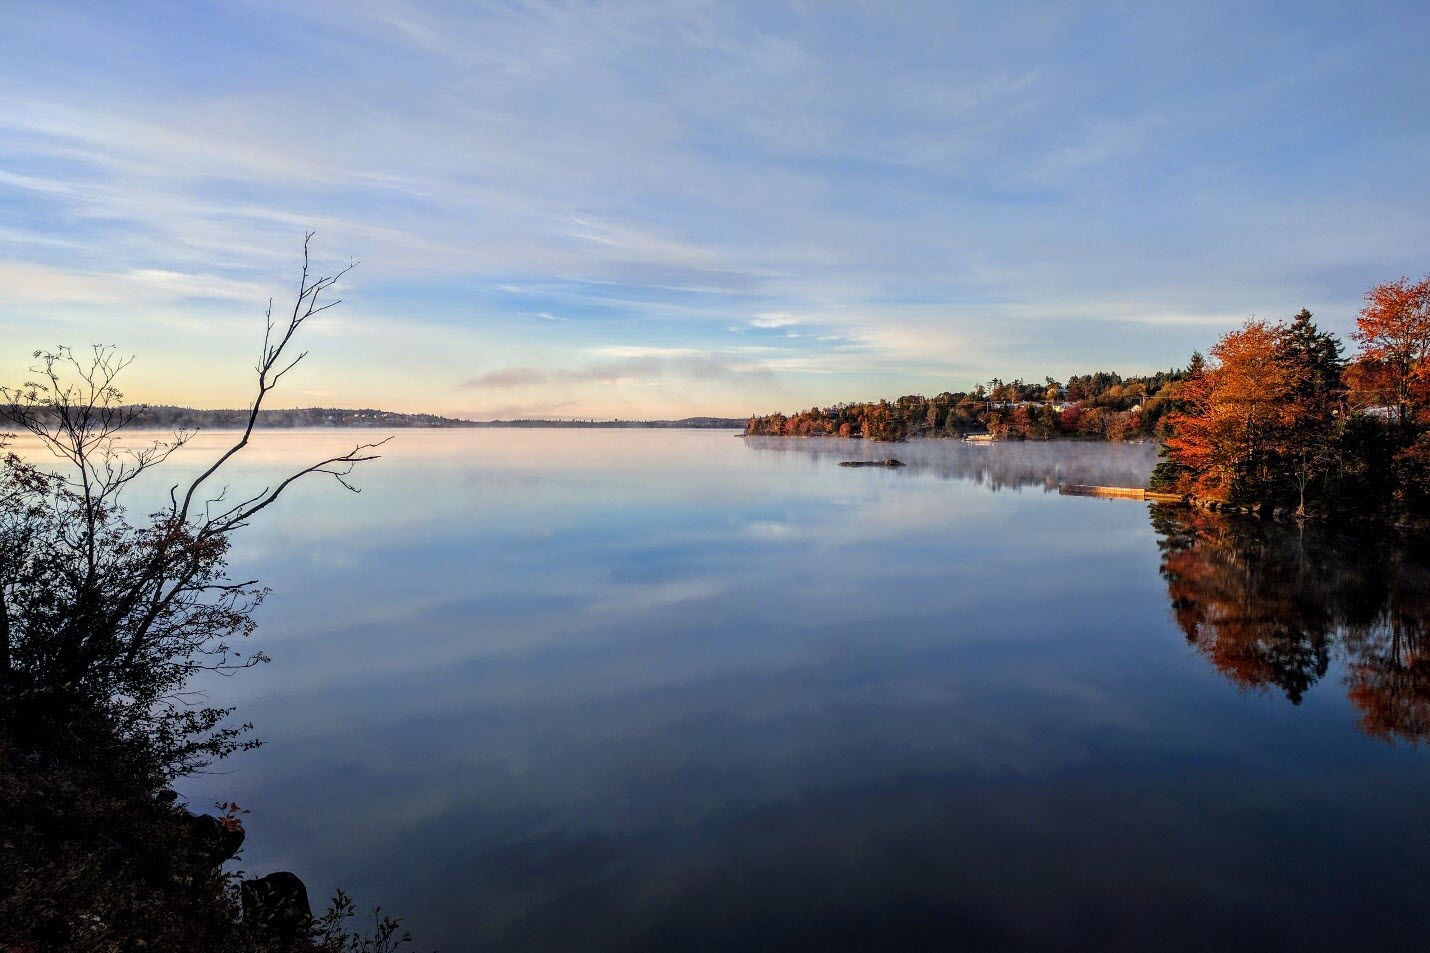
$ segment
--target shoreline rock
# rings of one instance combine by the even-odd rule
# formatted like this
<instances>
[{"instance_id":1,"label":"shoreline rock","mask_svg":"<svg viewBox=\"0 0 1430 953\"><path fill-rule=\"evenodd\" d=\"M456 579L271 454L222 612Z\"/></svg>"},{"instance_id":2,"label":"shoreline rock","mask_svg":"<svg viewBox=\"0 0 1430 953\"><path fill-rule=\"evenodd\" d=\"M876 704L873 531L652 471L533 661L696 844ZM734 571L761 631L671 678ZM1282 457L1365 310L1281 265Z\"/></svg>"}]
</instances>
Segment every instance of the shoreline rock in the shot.
<instances>
[{"instance_id":1,"label":"shoreline rock","mask_svg":"<svg viewBox=\"0 0 1430 953\"><path fill-rule=\"evenodd\" d=\"M245 880L240 883L240 893L243 918L247 923L260 927L277 939L290 942L304 936L312 920L312 912L305 884L293 872L279 871L263 877Z\"/></svg>"}]
</instances>

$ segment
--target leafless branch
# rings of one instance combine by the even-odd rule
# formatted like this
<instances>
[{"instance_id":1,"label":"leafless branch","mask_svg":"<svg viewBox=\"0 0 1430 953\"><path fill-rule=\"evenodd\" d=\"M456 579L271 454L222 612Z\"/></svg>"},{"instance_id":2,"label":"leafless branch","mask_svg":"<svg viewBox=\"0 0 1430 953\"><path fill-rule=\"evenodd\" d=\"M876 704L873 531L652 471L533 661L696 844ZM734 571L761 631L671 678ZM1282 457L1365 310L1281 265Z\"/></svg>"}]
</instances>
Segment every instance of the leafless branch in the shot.
<instances>
[{"instance_id":1,"label":"leafless branch","mask_svg":"<svg viewBox=\"0 0 1430 953\"><path fill-rule=\"evenodd\" d=\"M193 500L200 487L230 459L249 443L265 399L285 375L306 357L308 352L302 352L287 363L283 363L284 354L296 333L308 319L338 303L319 304L321 296L358 264L354 261L332 275L311 279L310 244L314 232L307 232L304 239L302 271L293 308L287 323L275 342L272 301L265 312L265 333L259 362L256 366L257 388L240 438L204 471L191 482L174 514L181 522L188 519Z\"/></svg>"}]
</instances>

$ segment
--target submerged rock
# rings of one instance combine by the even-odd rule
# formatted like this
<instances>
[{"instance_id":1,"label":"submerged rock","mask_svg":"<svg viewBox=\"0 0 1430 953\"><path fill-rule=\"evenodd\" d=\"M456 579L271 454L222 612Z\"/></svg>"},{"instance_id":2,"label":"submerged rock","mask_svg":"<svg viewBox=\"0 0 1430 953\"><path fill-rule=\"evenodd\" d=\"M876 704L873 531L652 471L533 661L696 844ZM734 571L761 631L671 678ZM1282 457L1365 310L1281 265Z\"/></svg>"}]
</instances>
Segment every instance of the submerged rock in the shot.
<instances>
[{"instance_id":1,"label":"submerged rock","mask_svg":"<svg viewBox=\"0 0 1430 953\"><path fill-rule=\"evenodd\" d=\"M881 461L843 461L838 464L842 467L883 467L892 468L906 466L903 462L894 458L889 458Z\"/></svg>"}]
</instances>

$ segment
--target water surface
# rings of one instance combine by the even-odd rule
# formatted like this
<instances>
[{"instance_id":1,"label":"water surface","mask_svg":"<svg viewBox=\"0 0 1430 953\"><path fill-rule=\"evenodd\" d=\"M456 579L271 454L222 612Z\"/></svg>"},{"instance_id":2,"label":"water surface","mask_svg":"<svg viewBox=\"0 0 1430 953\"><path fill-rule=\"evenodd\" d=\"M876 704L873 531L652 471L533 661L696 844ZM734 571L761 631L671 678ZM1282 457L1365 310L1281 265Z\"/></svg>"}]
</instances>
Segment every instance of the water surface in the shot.
<instances>
[{"instance_id":1,"label":"water surface","mask_svg":"<svg viewBox=\"0 0 1430 953\"><path fill-rule=\"evenodd\" d=\"M1057 444L974 446L939 441L885 448L831 440L750 441L711 431L403 431L351 496L332 484L303 486L239 544L234 569L273 585L257 639L274 663L212 687L217 700L236 702L268 744L184 786L198 807L221 798L249 807L248 870L294 869L319 896L335 885L405 915L421 939L444 950L1423 949L1427 925L1430 763L1420 738L1421 576L1408 556L1356 558L1315 541L1151 518L1146 504L1057 496L1058 481L1135 484L1155 463L1154 447ZM351 437L341 433L265 433L238 478L259 481ZM837 460L895 454L911 465L899 470L846 469Z\"/></svg>"}]
</instances>

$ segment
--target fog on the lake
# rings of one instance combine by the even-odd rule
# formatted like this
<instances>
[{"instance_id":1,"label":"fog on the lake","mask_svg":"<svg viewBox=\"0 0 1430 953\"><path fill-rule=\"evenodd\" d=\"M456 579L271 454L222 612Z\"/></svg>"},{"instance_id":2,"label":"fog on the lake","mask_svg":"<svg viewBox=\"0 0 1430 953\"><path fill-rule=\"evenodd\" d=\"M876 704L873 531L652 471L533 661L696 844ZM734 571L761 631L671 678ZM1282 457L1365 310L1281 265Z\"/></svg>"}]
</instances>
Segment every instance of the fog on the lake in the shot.
<instances>
[{"instance_id":1,"label":"fog on the lake","mask_svg":"<svg viewBox=\"0 0 1430 953\"><path fill-rule=\"evenodd\" d=\"M747 446L756 453L789 453L808 457L814 462L897 459L917 474L929 474L945 479L967 480L991 489L1038 487L1055 492L1061 483L1110 486L1145 487L1157 457L1157 446L1151 442L1123 443L1091 442L1069 440L972 442L950 439L931 439L889 443L832 437L793 438L753 436L743 438Z\"/></svg>"}]
</instances>

